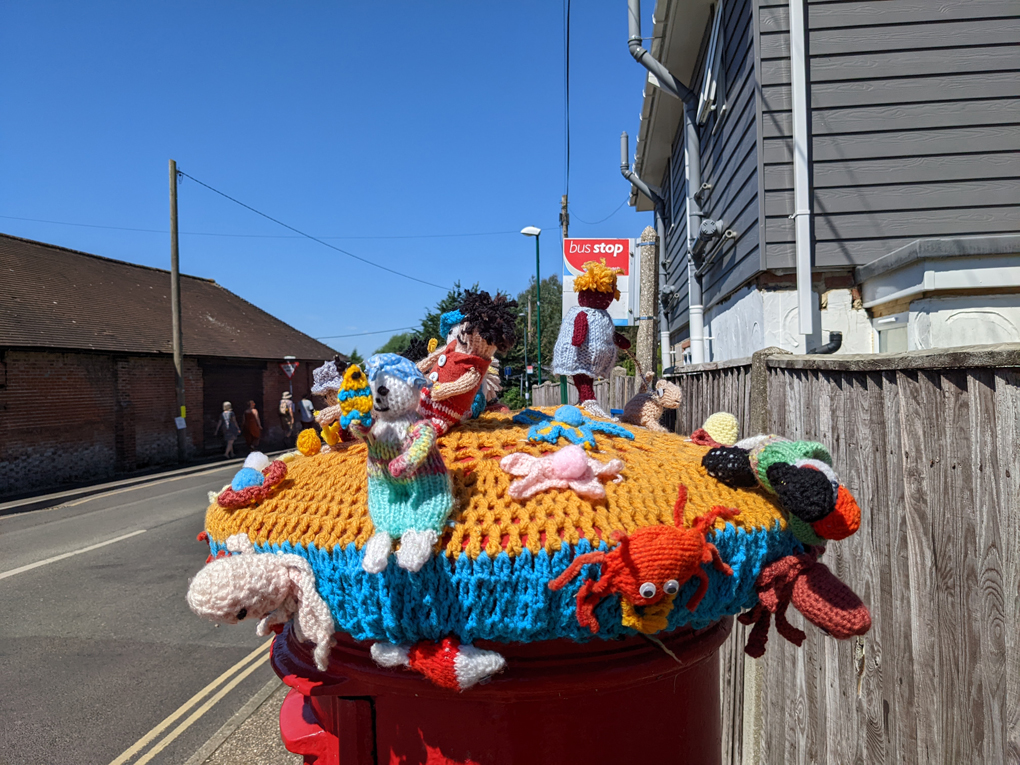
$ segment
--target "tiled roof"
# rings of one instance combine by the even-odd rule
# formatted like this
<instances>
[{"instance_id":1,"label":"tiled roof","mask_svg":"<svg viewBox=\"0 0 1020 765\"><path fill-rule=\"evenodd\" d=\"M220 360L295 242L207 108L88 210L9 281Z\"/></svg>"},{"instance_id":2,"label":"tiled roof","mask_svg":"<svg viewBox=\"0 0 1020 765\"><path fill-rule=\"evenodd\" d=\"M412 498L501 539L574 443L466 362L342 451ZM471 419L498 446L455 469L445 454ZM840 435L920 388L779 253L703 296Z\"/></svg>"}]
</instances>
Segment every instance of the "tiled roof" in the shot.
<instances>
[{"instance_id":1,"label":"tiled roof","mask_svg":"<svg viewBox=\"0 0 1020 765\"><path fill-rule=\"evenodd\" d=\"M170 271L123 262L0 233L0 345L140 353L172 353ZM332 358L336 351L295 329L208 279L181 275L184 354L190 356L271 359L290 355L307 360Z\"/></svg>"}]
</instances>

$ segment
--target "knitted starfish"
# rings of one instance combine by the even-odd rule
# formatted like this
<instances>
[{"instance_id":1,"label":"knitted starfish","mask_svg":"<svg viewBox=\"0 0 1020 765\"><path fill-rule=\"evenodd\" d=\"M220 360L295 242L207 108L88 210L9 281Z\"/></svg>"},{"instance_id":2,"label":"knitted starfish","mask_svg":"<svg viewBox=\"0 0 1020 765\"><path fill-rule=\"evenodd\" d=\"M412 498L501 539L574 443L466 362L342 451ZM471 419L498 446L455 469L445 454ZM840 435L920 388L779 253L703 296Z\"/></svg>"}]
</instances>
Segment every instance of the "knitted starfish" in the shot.
<instances>
[{"instance_id":1,"label":"knitted starfish","mask_svg":"<svg viewBox=\"0 0 1020 765\"><path fill-rule=\"evenodd\" d=\"M590 419L584 415L578 407L568 405L559 407L552 416L536 410L526 409L514 416L513 421L519 424L531 424L528 434L528 440L533 442L542 441L555 444L561 436L574 444L578 444L589 450L596 450L595 433L600 432L633 440L635 435L625 428L614 423Z\"/></svg>"},{"instance_id":2,"label":"knitted starfish","mask_svg":"<svg viewBox=\"0 0 1020 765\"><path fill-rule=\"evenodd\" d=\"M509 495L516 500L526 499L544 490L554 488L570 488L581 496L596 499L605 498L605 490L599 479L600 476L612 477L615 483L621 481L620 472L625 466L622 460L614 459L605 464L588 456L580 446L568 445L559 450L536 457L522 453L509 454L499 462L502 469L514 475L523 477L513 482L509 489Z\"/></svg>"}]
</instances>

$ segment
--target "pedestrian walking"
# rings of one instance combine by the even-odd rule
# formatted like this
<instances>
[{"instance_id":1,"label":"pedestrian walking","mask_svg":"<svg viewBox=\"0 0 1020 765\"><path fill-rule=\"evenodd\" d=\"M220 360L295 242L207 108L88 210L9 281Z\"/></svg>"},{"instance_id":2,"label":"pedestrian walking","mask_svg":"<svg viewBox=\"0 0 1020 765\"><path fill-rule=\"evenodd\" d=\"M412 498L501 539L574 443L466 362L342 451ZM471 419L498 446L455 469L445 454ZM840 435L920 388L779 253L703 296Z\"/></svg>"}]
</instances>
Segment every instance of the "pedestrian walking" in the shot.
<instances>
[{"instance_id":1,"label":"pedestrian walking","mask_svg":"<svg viewBox=\"0 0 1020 765\"><path fill-rule=\"evenodd\" d=\"M240 429L233 411L231 402L227 401L222 404L223 409L214 435L218 435L222 428L226 447L224 456L228 458L234 456L233 447L234 442L240 433Z\"/></svg>"},{"instance_id":2,"label":"pedestrian walking","mask_svg":"<svg viewBox=\"0 0 1020 765\"><path fill-rule=\"evenodd\" d=\"M254 401L250 400L244 415L244 420L243 431L246 442L250 451L254 451L258 449L262 430L262 424Z\"/></svg>"},{"instance_id":3,"label":"pedestrian walking","mask_svg":"<svg viewBox=\"0 0 1020 765\"><path fill-rule=\"evenodd\" d=\"M302 430L310 428L316 429L315 412L315 408L313 403L307 394L299 401L298 412Z\"/></svg>"},{"instance_id":4,"label":"pedestrian walking","mask_svg":"<svg viewBox=\"0 0 1020 765\"><path fill-rule=\"evenodd\" d=\"M296 439L296 410L295 405L292 399L292 395L289 391L283 393L278 408L281 426L285 442L288 446L292 445L291 440L292 434Z\"/></svg>"}]
</instances>

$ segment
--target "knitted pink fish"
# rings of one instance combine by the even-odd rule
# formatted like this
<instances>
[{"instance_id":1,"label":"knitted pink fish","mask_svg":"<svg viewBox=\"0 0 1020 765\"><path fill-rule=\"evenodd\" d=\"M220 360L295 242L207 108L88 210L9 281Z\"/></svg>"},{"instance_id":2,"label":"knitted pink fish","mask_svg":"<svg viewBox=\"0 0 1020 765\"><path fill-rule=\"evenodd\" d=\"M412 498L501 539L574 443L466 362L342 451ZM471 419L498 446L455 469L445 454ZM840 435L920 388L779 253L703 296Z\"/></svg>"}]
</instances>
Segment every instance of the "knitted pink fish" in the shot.
<instances>
[{"instance_id":1,"label":"knitted pink fish","mask_svg":"<svg viewBox=\"0 0 1020 765\"><path fill-rule=\"evenodd\" d=\"M510 497L519 500L527 499L542 491L554 488L571 489L581 496L593 499L605 498L605 490L599 477L612 477L615 483L623 479L619 474L625 466L622 460L613 459L606 464L588 456L582 447L571 444L553 452L536 457L523 453L514 453L503 458L500 463L501 468L510 474L523 477L511 483L509 490Z\"/></svg>"}]
</instances>

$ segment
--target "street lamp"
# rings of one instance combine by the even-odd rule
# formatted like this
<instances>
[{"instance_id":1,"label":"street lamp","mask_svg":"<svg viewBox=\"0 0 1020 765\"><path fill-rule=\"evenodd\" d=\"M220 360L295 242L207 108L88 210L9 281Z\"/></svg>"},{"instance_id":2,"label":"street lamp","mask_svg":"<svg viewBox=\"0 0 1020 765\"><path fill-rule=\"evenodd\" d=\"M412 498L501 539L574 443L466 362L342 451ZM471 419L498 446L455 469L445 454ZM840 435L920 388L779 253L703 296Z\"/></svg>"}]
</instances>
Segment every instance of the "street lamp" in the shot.
<instances>
[{"instance_id":1,"label":"street lamp","mask_svg":"<svg viewBox=\"0 0 1020 765\"><path fill-rule=\"evenodd\" d=\"M531 226L521 229L521 234L534 237L536 246L536 282L537 340L538 349L537 354L537 381L540 386L542 382L541 332L540 285L541 284L540 269L540 261L539 240L541 229Z\"/></svg>"}]
</instances>

